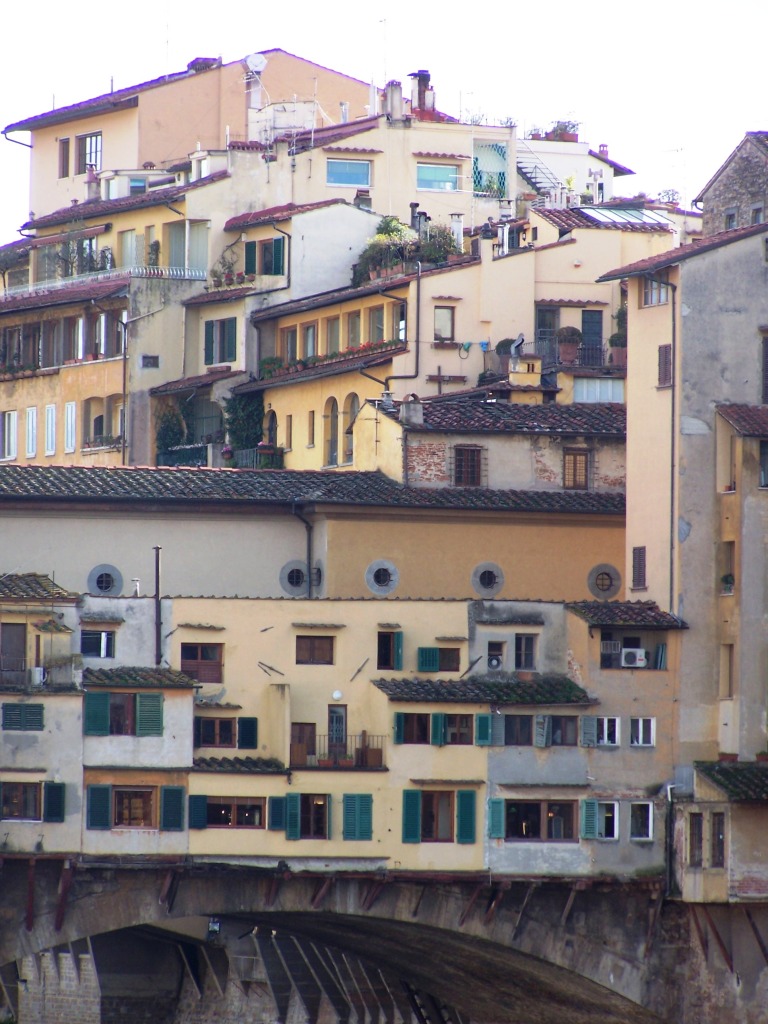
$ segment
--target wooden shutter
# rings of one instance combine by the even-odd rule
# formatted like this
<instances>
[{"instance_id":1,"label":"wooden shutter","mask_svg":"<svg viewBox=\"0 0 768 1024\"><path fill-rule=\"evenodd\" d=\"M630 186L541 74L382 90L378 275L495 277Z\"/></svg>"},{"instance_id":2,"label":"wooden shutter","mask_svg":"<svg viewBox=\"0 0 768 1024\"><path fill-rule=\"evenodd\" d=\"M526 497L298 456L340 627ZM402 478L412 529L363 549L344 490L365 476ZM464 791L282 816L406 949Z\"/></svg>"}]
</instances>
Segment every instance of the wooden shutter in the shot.
<instances>
[{"instance_id":1,"label":"wooden shutter","mask_svg":"<svg viewBox=\"0 0 768 1024\"><path fill-rule=\"evenodd\" d=\"M475 744L483 746L491 745L492 737L492 715L489 713L475 713Z\"/></svg>"},{"instance_id":2,"label":"wooden shutter","mask_svg":"<svg viewBox=\"0 0 768 1024\"><path fill-rule=\"evenodd\" d=\"M476 794L474 790L458 790L456 795L457 805L457 826L456 835L458 844L475 844Z\"/></svg>"},{"instance_id":3,"label":"wooden shutter","mask_svg":"<svg viewBox=\"0 0 768 1024\"><path fill-rule=\"evenodd\" d=\"M343 794L343 840L372 840L372 794ZM330 806L327 814L330 820Z\"/></svg>"},{"instance_id":4,"label":"wooden shutter","mask_svg":"<svg viewBox=\"0 0 768 1024\"><path fill-rule=\"evenodd\" d=\"M214 339L215 321L205 321L205 328L204 353L204 361L205 365L212 365L214 362Z\"/></svg>"},{"instance_id":5,"label":"wooden shutter","mask_svg":"<svg viewBox=\"0 0 768 1024\"><path fill-rule=\"evenodd\" d=\"M22 713L22 728L25 730L39 731L43 730L44 724L44 708L43 704L29 704L25 705L21 705Z\"/></svg>"},{"instance_id":6,"label":"wooden shutter","mask_svg":"<svg viewBox=\"0 0 768 1024\"><path fill-rule=\"evenodd\" d=\"M332 797L329 793L326 797L326 838L331 840L332 834Z\"/></svg>"},{"instance_id":7,"label":"wooden shutter","mask_svg":"<svg viewBox=\"0 0 768 1024\"><path fill-rule=\"evenodd\" d=\"M646 586L646 546L639 546L632 549L632 589L644 589Z\"/></svg>"},{"instance_id":8,"label":"wooden shutter","mask_svg":"<svg viewBox=\"0 0 768 1024\"><path fill-rule=\"evenodd\" d=\"M136 736L163 736L163 693L141 693L136 695Z\"/></svg>"},{"instance_id":9,"label":"wooden shutter","mask_svg":"<svg viewBox=\"0 0 768 1024\"><path fill-rule=\"evenodd\" d=\"M109 714L110 694L106 692L86 692L84 707L84 735L93 735L104 736L109 735Z\"/></svg>"},{"instance_id":10,"label":"wooden shutter","mask_svg":"<svg viewBox=\"0 0 768 1024\"><path fill-rule=\"evenodd\" d=\"M505 815L504 800L500 798L493 798L488 801L488 806L489 838L505 839Z\"/></svg>"},{"instance_id":11,"label":"wooden shutter","mask_svg":"<svg viewBox=\"0 0 768 1024\"><path fill-rule=\"evenodd\" d=\"M23 719L22 704L3 703L2 708L2 726L3 730L23 730Z\"/></svg>"},{"instance_id":12,"label":"wooden shutter","mask_svg":"<svg viewBox=\"0 0 768 1024\"><path fill-rule=\"evenodd\" d=\"M597 747L597 716L588 716L582 715L580 719L580 729L581 733L580 742L583 747Z\"/></svg>"},{"instance_id":13,"label":"wooden shutter","mask_svg":"<svg viewBox=\"0 0 768 1024\"><path fill-rule=\"evenodd\" d=\"M47 822L63 822L65 819L65 783L45 782L43 786L43 820Z\"/></svg>"},{"instance_id":14,"label":"wooden shutter","mask_svg":"<svg viewBox=\"0 0 768 1024\"><path fill-rule=\"evenodd\" d=\"M421 790L403 790L402 843L421 843Z\"/></svg>"},{"instance_id":15,"label":"wooden shutter","mask_svg":"<svg viewBox=\"0 0 768 1024\"><path fill-rule=\"evenodd\" d=\"M272 266L271 273L274 275L282 275L284 272L284 237L278 236L272 240Z\"/></svg>"},{"instance_id":16,"label":"wooden shutter","mask_svg":"<svg viewBox=\"0 0 768 1024\"><path fill-rule=\"evenodd\" d=\"M394 712L394 744L402 744L404 741L405 714L401 712Z\"/></svg>"},{"instance_id":17,"label":"wooden shutter","mask_svg":"<svg viewBox=\"0 0 768 1024\"><path fill-rule=\"evenodd\" d=\"M285 801L285 831L286 839L291 840L296 840L300 839L301 816L301 795L296 793L286 794Z\"/></svg>"},{"instance_id":18,"label":"wooden shutter","mask_svg":"<svg viewBox=\"0 0 768 1024\"><path fill-rule=\"evenodd\" d=\"M442 746L445 742L445 714L441 712L437 712L431 714L431 729L430 744Z\"/></svg>"},{"instance_id":19,"label":"wooden shutter","mask_svg":"<svg viewBox=\"0 0 768 1024\"><path fill-rule=\"evenodd\" d=\"M184 799L185 791L183 787L177 786L162 786L160 790L161 801L160 808L160 829L166 831L181 831L184 827Z\"/></svg>"},{"instance_id":20,"label":"wooden shutter","mask_svg":"<svg viewBox=\"0 0 768 1024\"><path fill-rule=\"evenodd\" d=\"M258 745L258 719L254 717L242 717L237 719L237 745L239 749L256 749Z\"/></svg>"},{"instance_id":21,"label":"wooden shutter","mask_svg":"<svg viewBox=\"0 0 768 1024\"><path fill-rule=\"evenodd\" d=\"M501 714L491 714L492 721L491 734L491 745L496 746L505 746L505 716Z\"/></svg>"},{"instance_id":22,"label":"wooden shutter","mask_svg":"<svg viewBox=\"0 0 768 1024\"><path fill-rule=\"evenodd\" d=\"M581 802L580 813L581 823L580 833L582 838L591 839L596 839L598 835L598 802L593 799L583 799Z\"/></svg>"},{"instance_id":23,"label":"wooden shutter","mask_svg":"<svg viewBox=\"0 0 768 1024\"><path fill-rule=\"evenodd\" d=\"M435 647L418 647L418 672L435 672L439 671L439 648Z\"/></svg>"},{"instance_id":24,"label":"wooden shutter","mask_svg":"<svg viewBox=\"0 0 768 1024\"><path fill-rule=\"evenodd\" d=\"M403 635L402 631L396 631L393 635L393 670L401 670L403 667Z\"/></svg>"},{"instance_id":25,"label":"wooden shutter","mask_svg":"<svg viewBox=\"0 0 768 1024\"><path fill-rule=\"evenodd\" d=\"M551 716L538 714L534 716L534 746L539 747L549 747L551 744L551 739L552 727Z\"/></svg>"},{"instance_id":26,"label":"wooden shutter","mask_svg":"<svg viewBox=\"0 0 768 1024\"><path fill-rule=\"evenodd\" d=\"M188 817L190 829L203 829L207 828L207 795L194 794L189 796L188 801Z\"/></svg>"},{"instance_id":27,"label":"wooden shutter","mask_svg":"<svg viewBox=\"0 0 768 1024\"><path fill-rule=\"evenodd\" d=\"M257 274L257 243L252 241L245 243L245 274Z\"/></svg>"},{"instance_id":28,"label":"wooden shutter","mask_svg":"<svg viewBox=\"0 0 768 1024\"><path fill-rule=\"evenodd\" d=\"M286 797L269 796L268 801L268 830L283 831L286 826Z\"/></svg>"},{"instance_id":29,"label":"wooden shutter","mask_svg":"<svg viewBox=\"0 0 768 1024\"><path fill-rule=\"evenodd\" d=\"M237 318L227 318L224 322L224 361L228 362L232 362L236 360L236 348Z\"/></svg>"},{"instance_id":30,"label":"wooden shutter","mask_svg":"<svg viewBox=\"0 0 768 1024\"><path fill-rule=\"evenodd\" d=\"M111 829L112 789L111 785L89 785L87 789L87 829Z\"/></svg>"}]
</instances>

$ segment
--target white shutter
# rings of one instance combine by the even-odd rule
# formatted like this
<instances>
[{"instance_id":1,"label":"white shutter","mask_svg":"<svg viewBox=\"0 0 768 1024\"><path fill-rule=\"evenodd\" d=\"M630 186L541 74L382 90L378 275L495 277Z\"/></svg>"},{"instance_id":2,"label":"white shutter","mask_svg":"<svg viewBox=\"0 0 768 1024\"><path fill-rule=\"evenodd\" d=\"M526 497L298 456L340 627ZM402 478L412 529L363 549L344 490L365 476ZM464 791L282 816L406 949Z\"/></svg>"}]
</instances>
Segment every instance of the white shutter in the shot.
<instances>
[{"instance_id":1,"label":"white shutter","mask_svg":"<svg viewBox=\"0 0 768 1024\"><path fill-rule=\"evenodd\" d=\"M55 454L56 446L56 405L47 405L45 411L45 455L51 455Z\"/></svg>"},{"instance_id":2,"label":"white shutter","mask_svg":"<svg viewBox=\"0 0 768 1024\"><path fill-rule=\"evenodd\" d=\"M16 411L8 411L3 414L3 458L8 459L15 459L17 456L17 415Z\"/></svg>"},{"instance_id":3,"label":"white shutter","mask_svg":"<svg viewBox=\"0 0 768 1024\"><path fill-rule=\"evenodd\" d=\"M76 402L66 402L65 407L64 449L66 453L74 453L76 445Z\"/></svg>"},{"instance_id":4,"label":"white shutter","mask_svg":"<svg viewBox=\"0 0 768 1024\"><path fill-rule=\"evenodd\" d=\"M31 458L36 457L37 439L37 407L29 407L26 411L26 457Z\"/></svg>"}]
</instances>

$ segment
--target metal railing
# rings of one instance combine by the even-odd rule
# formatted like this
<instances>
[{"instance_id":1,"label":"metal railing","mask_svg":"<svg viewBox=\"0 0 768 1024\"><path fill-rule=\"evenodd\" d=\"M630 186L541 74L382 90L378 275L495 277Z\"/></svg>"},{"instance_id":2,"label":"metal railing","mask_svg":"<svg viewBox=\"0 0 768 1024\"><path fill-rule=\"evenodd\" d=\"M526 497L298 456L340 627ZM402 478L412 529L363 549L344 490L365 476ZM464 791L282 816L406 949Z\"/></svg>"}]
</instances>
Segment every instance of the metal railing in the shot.
<instances>
[{"instance_id":1,"label":"metal railing","mask_svg":"<svg viewBox=\"0 0 768 1024\"><path fill-rule=\"evenodd\" d=\"M283 469L283 449L267 445L259 447L235 451L234 458L236 468L261 469Z\"/></svg>"},{"instance_id":2,"label":"metal railing","mask_svg":"<svg viewBox=\"0 0 768 1024\"><path fill-rule=\"evenodd\" d=\"M290 767L347 768L374 768L385 767L384 759L386 736L369 734L365 731L359 734L351 734L339 739L327 734L315 735L314 740L301 743L291 743L290 754Z\"/></svg>"},{"instance_id":3,"label":"metal railing","mask_svg":"<svg viewBox=\"0 0 768 1024\"><path fill-rule=\"evenodd\" d=\"M38 281L28 284L7 287L0 295L0 301L5 298L57 291L79 283L123 278L127 276L142 278L159 278L181 280L206 280L207 270L202 268L135 265L52 279Z\"/></svg>"}]
</instances>

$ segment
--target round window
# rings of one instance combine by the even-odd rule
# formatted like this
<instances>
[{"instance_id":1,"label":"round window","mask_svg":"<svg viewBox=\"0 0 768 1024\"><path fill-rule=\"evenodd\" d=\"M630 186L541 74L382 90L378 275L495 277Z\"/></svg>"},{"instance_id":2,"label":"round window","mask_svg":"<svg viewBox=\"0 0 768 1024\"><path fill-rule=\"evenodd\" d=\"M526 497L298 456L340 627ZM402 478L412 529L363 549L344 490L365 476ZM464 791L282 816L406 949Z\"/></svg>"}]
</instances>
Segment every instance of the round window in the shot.
<instances>
[{"instance_id":1,"label":"round window","mask_svg":"<svg viewBox=\"0 0 768 1024\"><path fill-rule=\"evenodd\" d=\"M306 596L308 579L306 563L298 560L294 560L285 564L280 571L279 579L280 585L284 592L290 596Z\"/></svg>"},{"instance_id":2,"label":"round window","mask_svg":"<svg viewBox=\"0 0 768 1024\"><path fill-rule=\"evenodd\" d=\"M98 574L96 581L96 586L99 591L103 593L107 593L113 590L114 586L114 578L110 572L103 572Z\"/></svg>"},{"instance_id":3,"label":"round window","mask_svg":"<svg viewBox=\"0 0 768 1024\"><path fill-rule=\"evenodd\" d=\"M603 600L614 598L620 592L622 584L621 574L613 565L605 563L594 566L587 577L587 584L591 594L596 598Z\"/></svg>"},{"instance_id":4,"label":"round window","mask_svg":"<svg viewBox=\"0 0 768 1024\"><path fill-rule=\"evenodd\" d=\"M374 583L379 587L386 587L390 585L392 581L392 573L387 567L380 567L374 571L373 575Z\"/></svg>"},{"instance_id":5,"label":"round window","mask_svg":"<svg viewBox=\"0 0 768 1024\"><path fill-rule=\"evenodd\" d=\"M115 595L122 593L123 581L121 573L115 566L108 564L99 564L90 571L87 582L87 589L89 593L99 595Z\"/></svg>"},{"instance_id":6,"label":"round window","mask_svg":"<svg viewBox=\"0 0 768 1024\"><path fill-rule=\"evenodd\" d=\"M484 589L492 589L496 586L498 579L496 573L491 570L485 570L480 573L479 578L480 586Z\"/></svg>"},{"instance_id":7,"label":"round window","mask_svg":"<svg viewBox=\"0 0 768 1024\"><path fill-rule=\"evenodd\" d=\"M495 596L503 589L505 580L503 572L500 566L494 563L485 562L475 566L471 576L471 586L480 597L486 598Z\"/></svg>"},{"instance_id":8,"label":"round window","mask_svg":"<svg viewBox=\"0 0 768 1024\"><path fill-rule=\"evenodd\" d=\"M290 569L287 575L287 580L290 587L295 588L299 588L304 585L306 577L304 571L298 568Z\"/></svg>"},{"instance_id":9,"label":"round window","mask_svg":"<svg viewBox=\"0 0 768 1024\"><path fill-rule=\"evenodd\" d=\"M393 592L399 584L399 573L397 568L391 561L380 559L369 564L365 571L365 582L370 591L379 597Z\"/></svg>"}]
</instances>

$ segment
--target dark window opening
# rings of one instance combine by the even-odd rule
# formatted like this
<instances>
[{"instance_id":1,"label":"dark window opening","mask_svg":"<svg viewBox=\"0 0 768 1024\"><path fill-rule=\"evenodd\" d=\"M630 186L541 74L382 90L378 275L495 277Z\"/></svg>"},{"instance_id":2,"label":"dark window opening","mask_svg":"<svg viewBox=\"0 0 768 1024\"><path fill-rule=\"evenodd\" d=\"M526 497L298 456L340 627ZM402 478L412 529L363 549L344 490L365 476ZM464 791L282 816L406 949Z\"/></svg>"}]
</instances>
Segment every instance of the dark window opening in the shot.
<instances>
[{"instance_id":1,"label":"dark window opening","mask_svg":"<svg viewBox=\"0 0 768 1024\"><path fill-rule=\"evenodd\" d=\"M333 664L334 658L334 636L303 636L296 636L296 664Z\"/></svg>"}]
</instances>

